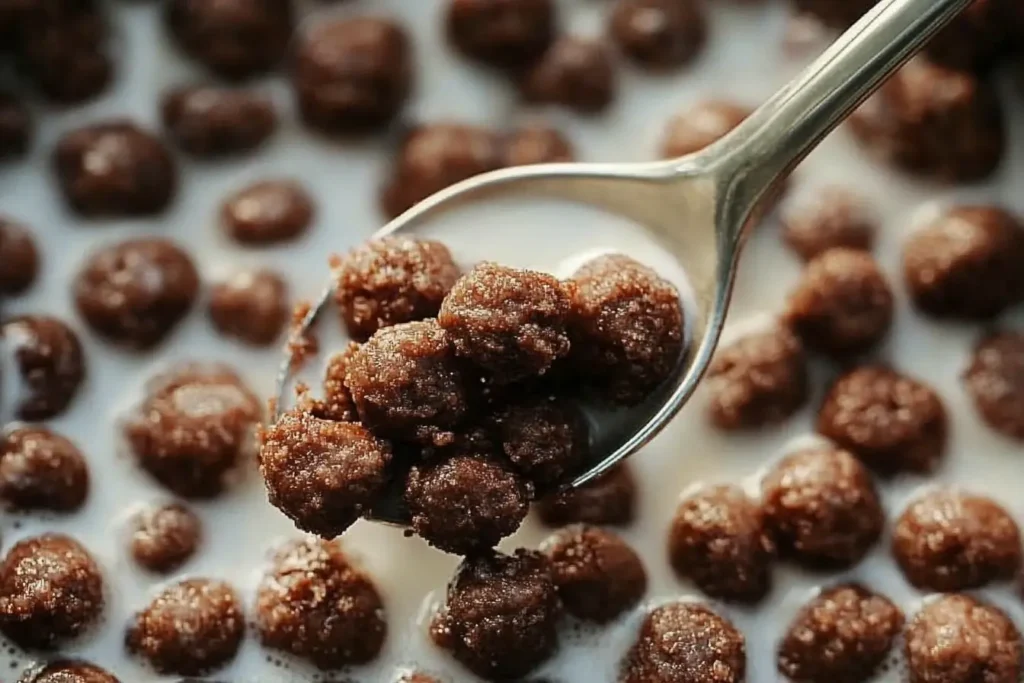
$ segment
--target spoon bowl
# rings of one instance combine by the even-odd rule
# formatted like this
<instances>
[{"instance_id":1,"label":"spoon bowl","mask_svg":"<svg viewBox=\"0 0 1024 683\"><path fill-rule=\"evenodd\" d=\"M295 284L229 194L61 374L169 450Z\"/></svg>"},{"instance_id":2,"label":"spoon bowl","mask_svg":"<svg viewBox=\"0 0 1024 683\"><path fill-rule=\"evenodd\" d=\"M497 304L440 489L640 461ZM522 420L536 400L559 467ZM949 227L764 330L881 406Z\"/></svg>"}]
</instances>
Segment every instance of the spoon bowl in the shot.
<instances>
[{"instance_id":1,"label":"spoon bowl","mask_svg":"<svg viewBox=\"0 0 1024 683\"><path fill-rule=\"evenodd\" d=\"M869 94L972 0L882 0L810 66L726 136L700 152L673 160L634 164L552 164L510 168L476 176L441 191L402 214L375 234L375 238L398 234L415 235L457 209L507 198L551 198L587 205L626 219L648 232L685 272L692 297L686 321L690 342L675 372L645 405L625 412L623 421L599 434L591 467L566 486L581 487L638 451L661 431L692 395L710 362L723 328L743 240L790 171ZM409 520L399 495L390 496L368 516L383 523L406 525ZM294 333L304 335L333 300L333 287L327 286ZM278 410L285 405L294 369L290 355L283 361L278 378Z\"/></svg>"}]
</instances>

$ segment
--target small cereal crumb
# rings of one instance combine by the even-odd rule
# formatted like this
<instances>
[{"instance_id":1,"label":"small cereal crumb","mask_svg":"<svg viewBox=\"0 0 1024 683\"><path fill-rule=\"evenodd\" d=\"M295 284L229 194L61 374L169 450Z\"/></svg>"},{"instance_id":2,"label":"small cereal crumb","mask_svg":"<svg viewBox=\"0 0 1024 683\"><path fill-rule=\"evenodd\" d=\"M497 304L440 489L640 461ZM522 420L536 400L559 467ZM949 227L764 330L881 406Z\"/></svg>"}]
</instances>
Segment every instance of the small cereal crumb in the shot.
<instances>
[{"instance_id":1,"label":"small cereal crumb","mask_svg":"<svg viewBox=\"0 0 1024 683\"><path fill-rule=\"evenodd\" d=\"M512 68L525 66L539 58L554 38L556 31L556 10L554 0L448 0L446 20L447 37L450 43L466 57L495 67Z\"/></svg>"}]
</instances>

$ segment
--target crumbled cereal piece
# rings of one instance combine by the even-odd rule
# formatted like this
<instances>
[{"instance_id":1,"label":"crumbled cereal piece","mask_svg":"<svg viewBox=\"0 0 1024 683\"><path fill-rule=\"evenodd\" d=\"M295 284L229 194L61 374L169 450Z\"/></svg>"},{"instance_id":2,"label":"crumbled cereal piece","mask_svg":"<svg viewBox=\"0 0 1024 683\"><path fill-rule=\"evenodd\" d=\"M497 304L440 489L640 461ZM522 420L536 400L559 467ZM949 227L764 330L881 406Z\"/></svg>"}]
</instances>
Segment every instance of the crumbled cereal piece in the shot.
<instances>
[{"instance_id":1,"label":"crumbled cereal piece","mask_svg":"<svg viewBox=\"0 0 1024 683\"><path fill-rule=\"evenodd\" d=\"M162 574L168 574L180 567L193 556L201 543L203 534L201 522L193 511L181 504L174 503L148 507L142 510L133 517L130 544L130 552L136 563L148 570Z\"/></svg>"},{"instance_id":2,"label":"crumbled cereal piece","mask_svg":"<svg viewBox=\"0 0 1024 683\"><path fill-rule=\"evenodd\" d=\"M145 400L124 425L124 432L134 456L142 467L169 490L185 498L209 498L217 495L226 487L228 474L249 456L254 446L254 429L262 414L261 402L232 370L221 367L188 366L158 377L150 383Z\"/></svg>"},{"instance_id":3,"label":"crumbled cereal piece","mask_svg":"<svg viewBox=\"0 0 1024 683\"><path fill-rule=\"evenodd\" d=\"M431 545L453 554L470 555L490 548L517 530L527 515L533 489L499 460L485 455L459 455L438 462L413 466L409 475L404 494L405 501L411 515L412 529Z\"/></svg>"},{"instance_id":4,"label":"crumbled cereal piece","mask_svg":"<svg viewBox=\"0 0 1024 683\"><path fill-rule=\"evenodd\" d=\"M171 0L164 5L164 17L171 36L183 52L220 77L234 80L246 78L265 73L279 64L285 56L291 40L295 22L294 12L288 0L219 0L213 3L206 0Z\"/></svg>"},{"instance_id":5,"label":"crumbled cereal piece","mask_svg":"<svg viewBox=\"0 0 1024 683\"><path fill-rule=\"evenodd\" d=\"M556 8L553 0L449 0L446 19L448 41L466 57L492 66L511 68L527 65L540 57L553 39L556 32Z\"/></svg>"},{"instance_id":6,"label":"crumbled cereal piece","mask_svg":"<svg viewBox=\"0 0 1024 683\"><path fill-rule=\"evenodd\" d=\"M468 412L469 404L463 374L443 331L434 320L399 324L379 330L354 354L349 362L345 383L351 394L362 423L373 432L388 437L409 439L440 446L452 441L451 434Z\"/></svg>"},{"instance_id":7,"label":"crumbled cereal piece","mask_svg":"<svg viewBox=\"0 0 1024 683\"><path fill-rule=\"evenodd\" d=\"M216 329L223 335L253 346L269 346L280 338L290 319L291 312L288 300L288 286L280 275L273 271L262 269L238 271L228 279L213 286L210 295L208 314Z\"/></svg>"},{"instance_id":8,"label":"crumbled cereal piece","mask_svg":"<svg viewBox=\"0 0 1024 683\"><path fill-rule=\"evenodd\" d=\"M708 414L713 424L724 430L754 429L784 422L806 404L809 396L809 386L806 354L800 340L785 326L777 326L767 330L747 335L728 345L719 348L708 370L706 384L710 399Z\"/></svg>"},{"instance_id":9,"label":"crumbled cereal piece","mask_svg":"<svg viewBox=\"0 0 1024 683\"><path fill-rule=\"evenodd\" d=\"M21 648L50 650L82 635L91 627L99 622L104 606L104 580L99 568L90 553L71 537L58 534L48 534L19 541L9 549L0 566L0 632Z\"/></svg>"},{"instance_id":10,"label":"crumbled cereal piece","mask_svg":"<svg viewBox=\"0 0 1024 683\"><path fill-rule=\"evenodd\" d=\"M908 683L1017 683L1022 673L1022 656L1021 635L1009 617L1000 609L963 594L942 595L925 604L907 626L904 637L904 654L908 671Z\"/></svg>"},{"instance_id":11,"label":"crumbled cereal piece","mask_svg":"<svg viewBox=\"0 0 1024 683\"><path fill-rule=\"evenodd\" d=\"M195 157L205 159L227 157L253 151L271 137L278 127L278 117L273 101L268 97L255 91L197 85L175 88L164 95L161 105L163 123L169 135L179 148Z\"/></svg>"},{"instance_id":12,"label":"crumbled cereal piece","mask_svg":"<svg viewBox=\"0 0 1024 683\"><path fill-rule=\"evenodd\" d=\"M524 75L520 84L520 90L525 101L535 104L559 105L584 114L593 114L605 110L615 99L617 80L612 53L602 41L565 36L555 41Z\"/></svg>"},{"instance_id":13,"label":"crumbled cereal piece","mask_svg":"<svg viewBox=\"0 0 1024 683\"><path fill-rule=\"evenodd\" d=\"M569 489L552 494L540 500L537 505L540 520L549 527L555 528L575 523L582 523L605 526L625 526L631 524L635 516L637 487L632 471L626 464L620 464L582 486Z\"/></svg>"},{"instance_id":14,"label":"crumbled cereal piece","mask_svg":"<svg viewBox=\"0 0 1024 683\"><path fill-rule=\"evenodd\" d=\"M288 516L300 529L329 538L339 535L349 527L381 497L388 482L392 455L390 445L370 434L361 424L321 420L299 409L284 414L272 425L264 429L259 459L260 469L266 484L270 502Z\"/></svg>"},{"instance_id":15,"label":"crumbled cereal piece","mask_svg":"<svg viewBox=\"0 0 1024 683\"><path fill-rule=\"evenodd\" d=\"M77 395L86 374L85 358L77 333L59 319L40 315L28 315L9 319L0 325L0 342L7 346L16 363L23 388L23 393L15 410L18 418L24 420L42 420L57 416L66 410Z\"/></svg>"},{"instance_id":16,"label":"crumbled cereal piece","mask_svg":"<svg viewBox=\"0 0 1024 683\"><path fill-rule=\"evenodd\" d=\"M670 376L680 361L684 343L684 319L682 306L677 288L650 269L623 255L613 254L593 259L578 270L573 277L577 289L570 329L573 350L570 359L584 383L600 398L615 404L633 405L643 401Z\"/></svg>"},{"instance_id":17,"label":"crumbled cereal piece","mask_svg":"<svg viewBox=\"0 0 1024 683\"><path fill-rule=\"evenodd\" d=\"M381 598L371 579L350 563L338 543L315 540L306 540L288 545L275 556L272 568L257 588L255 623L263 646L308 660L323 671L367 663L375 659L382 649L387 633L387 623Z\"/></svg>"},{"instance_id":18,"label":"crumbled cereal piece","mask_svg":"<svg viewBox=\"0 0 1024 683\"><path fill-rule=\"evenodd\" d=\"M817 423L817 431L841 447L850 451L875 471L887 475L903 472L926 474L935 469L946 450L948 426L946 409L940 397L926 384L885 367L868 365L851 369L837 379L822 402Z\"/></svg>"},{"instance_id":19,"label":"crumbled cereal piece","mask_svg":"<svg viewBox=\"0 0 1024 683\"><path fill-rule=\"evenodd\" d=\"M904 245L903 260L904 278L914 304L922 311L932 316L967 319L990 319L1024 299L1024 269L1019 268L1024 259L1024 226L1016 216L1001 208L990 206L958 206L944 213L928 225L913 233Z\"/></svg>"},{"instance_id":20,"label":"crumbled cereal piece","mask_svg":"<svg viewBox=\"0 0 1024 683\"><path fill-rule=\"evenodd\" d=\"M940 489L925 494L910 503L896 522L893 531L892 551L907 580L917 588L939 592L951 592L981 588L992 582L1012 580L1020 570L1022 559L1022 545L1020 531L1015 520L1003 507L988 498L946 489Z\"/></svg>"},{"instance_id":21,"label":"crumbled cereal piece","mask_svg":"<svg viewBox=\"0 0 1024 683\"><path fill-rule=\"evenodd\" d=\"M964 385L978 413L989 426L1004 435L1024 442L1024 332L1002 331L987 335L976 344L968 367L963 375Z\"/></svg>"},{"instance_id":22,"label":"crumbled cereal piece","mask_svg":"<svg viewBox=\"0 0 1024 683\"><path fill-rule=\"evenodd\" d=\"M178 186L177 167L166 145L157 136L127 120L113 120L75 128L59 138L52 154L52 160L60 188L66 201L75 212L86 218L112 217L119 218L152 216L165 210L174 198Z\"/></svg>"},{"instance_id":23,"label":"crumbled cereal piece","mask_svg":"<svg viewBox=\"0 0 1024 683\"><path fill-rule=\"evenodd\" d=\"M333 268L336 287L335 299L349 334L360 342L366 340L381 328L434 317L438 314L442 302L461 274L447 247L436 241L394 236L372 240L354 249L337 261Z\"/></svg>"},{"instance_id":24,"label":"crumbled cereal piece","mask_svg":"<svg viewBox=\"0 0 1024 683\"><path fill-rule=\"evenodd\" d=\"M668 547L669 562L678 576L689 579L703 592L712 598L743 603L758 603L770 590L772 582L771 571L777 549L768 531L763 509L737 486L723 485L702 488L683 499L678 506L669 532Z\"/></svg>"},{"instance_id":25,"label":"crumbled cereal piece","mask_svg":"<svg viewBox=\"0 0 1024 683\"><path fill-rule=\"evenodd\" d=\"M582 620L604 623L611 621L638 603L647 591L647 574L641 559L629 544L612 532L596 527L578 525L565 528L547 539L541 549L550 562L553 579L566 612Z\"/></svg>"},{"instance_id":26,"label":"crumbled cereal piece","mask_svg":"<svg viewBox=\"0 0 1024 683\"><path fill-rule=\"evenodd\" d=\"M863 683L872 679L886 659L903 627L904 619L902 611L887 598L857 584L848 584L825 590L805 605L796 616L778 647L777 658L778 671L789 680L810 683Z\"/></svg>"},{"instance_id":27,"label":"crumbled cereal piece","mask_svg":"<svg viewBox=\"0 0 1024 683\"><path fill-rule=\"evenodd\" d=\"M649 69L662 71L675 69L693 62L702 51L707 40L708 30L703 5L694 0L619 0L612 10L608 33L624 55L639 66Z\"/></svg>"},{"instance_id":28,"label":"crumbled cereal piece","mask_svg":"<svg viewBox=\"0 0 1024 683\"><path fill-rule=\"evenodd\" d=\"M827 251L808 263L800 281L789 296L785 321L810 349L838 357L862 353L872 349L884 339L890 329L894 315L894 299L889 283L870 254L857 250L840 248Z\"/></svg>"},{"instance_id":29,"label":"crumbled cereal piece","mask_svg":"<svg viewBox=\"0 0 1024 683\"><path fill-rule=\"evenodd\" d=\"M850 453L833 447L821 447L797 452L784 458L771 469L762 482L762 493L766 526L777 544L780 554L812 568L844 568L852 566L861 560L880 538L885 524L885 515L873 481L864 466Z\"/></svg>"},{"instance_id":30,"label":"crumbled cereal piece","mask_svg":"<svg viewBox=\"0 0 1024 683\"><path fill-rule=\"evenodd\" d=\"M314 200L298 182L290 180L274 179L255 182L234 193L225 200L221 208L221 220L228 235L238 243L248 246L271 246L293 241L305 234L312 224L316 211Z\"/></svg>"},{"instance_id":31,"label":"crumbled cereal piece","mask_svg":"<svg viewBox=\"0 0 1024 683\"><path fill-rule=\"evenodd\" d=\"M82 507L88 495L90 483L88 466L81 452L74 443L60 435L43 427L19 427L0 435L0 504L9 510L20 511L43 510L61 512L73 512Z\"/></svg>"},{"instance_id":32,"label":"crumbled cereal piece","mask_svg":"<svg viewBox=\"0 0 1024 683\"><path fill-rule=\"evenodd\" d=\"M245 629L245 620L239 598L231 586L222 581L203 579L189 579L166 588L143 610L136 614L126 633L125 644L130 652L143 658L158 674L201 675L220 668L234 658L241 644Z\"/></svg>"},{"instance_id":33,"label":"crumbled cereal piece","mask_svg":"<svg viewBox=\"0 0 1024 683\"><path fill-rule=\"evenodd\" d=\"M163 238L136 238L102 247L88 256L74 282L74 296L78 311L92 330L109 342L140 351L152 349L166 338L191 310L199 294L200 284L198 271L191 257L177 244Z\"/></svg>"},{"instance_id":34,"label":"crumbled cereal piece","mask_svg":"<svg viewBox=\"0 0 1024 683\"><path fill-rule=\"evenodd\" d=\"M547 560L538 553L520 550L515 555L485 554L465 559L448 587L446 605L434 617L430 630L433 640L476 675L492 680L520 679L538 667L553 655L558 647L558 622L562 608Z\"/></svg>"},{"instance_id":35,"label":"crumbled cereal piece","mask_svg":"<svg viewBox=\"0 0 1024 683\"><path fill-rule=\"evenodd\" d=\"M350 134L379 129L391 122L400 112L411 92L414 70L411 40L403 28L392 21L379 18L355 17L316 23L298 41L292 74L294 92L303 121L312 128L331 134Z\"/></svg>"},{"instance_id":36,"label":"crumbled cereal piece","mask_svg":"<svg viewBox=\"0 0 1024 683\"><path fill-rule=\"evenodd\" d=\"M651 610L643 621L636 641L626 658L619 680L627 683L743 683L746 672L746 652L744 636L727 620L700 604L688 602L671 602Z\"/></svg>"}]
</instances>

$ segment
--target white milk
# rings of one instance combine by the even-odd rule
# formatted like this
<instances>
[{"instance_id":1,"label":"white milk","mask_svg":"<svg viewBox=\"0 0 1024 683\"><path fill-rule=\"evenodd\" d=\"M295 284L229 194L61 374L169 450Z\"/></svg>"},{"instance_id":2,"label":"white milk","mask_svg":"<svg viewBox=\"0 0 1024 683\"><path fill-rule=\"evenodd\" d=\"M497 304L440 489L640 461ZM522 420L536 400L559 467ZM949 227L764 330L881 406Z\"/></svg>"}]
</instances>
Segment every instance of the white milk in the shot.
<instances>
[{"instance_id":1,"label":"white milk","mask_svg":"<svg viewBox=\"0 0 1024 683\"><path fill-rule=\"evenodd\" d=\"M68 284L89 249L134 235L164 235L185 243L209 282L242 265L265 264L287 270L296 297L314 298L326 280L328 254L357 244L382 224L375 198L393 140L343 145L312 138L296 127L286 86L276 79L259 85L277 97L287 123L267 148L249 159L213 164L182 163L182 188L174 208L158 221L80 222L63 209L50 176L47 154L57 136L68 128L107 116L124 115L155 126L158 92L199 76L167 46L155 7L118 3L116 15L120 76L112 92L92 105L67 113L46 113L31 162L0 169L0 211L30 224L40 237L44 260L41 282L26 296L5 305L5 313L50 312L71 322L81 333L88 359L88 378L74 406L51 426L79 443L91 466L93 489L85 510L68 518L8 517L3 520L3 545L48 530L67 532L81 539L107 571L109 597L104 628L65 653L86 657L114 671L125 682L163 681L125 656L122 645L125 623L165 582L136 570L126 554L124 524L138 505L169 497L127 458L115 423L140 397L145 380L177 360L225 361L240 369L257 392L271 395L278 354L249 350L216 337L201 304L158 352L138 356L108 348L87 332L74 311ZM994 497L1021 514L1021 449L985 428L974 414L958 382L977 328L923 321L908 308L899 280L899 248L905 233L941 204L965 198L999 201L1021 211L1024 154L1018 153L1001 175L985 186L955 193L909 181L866 160L841 130L805 162L796 180L798 191L833 181L865 192L885 220L876 253L899 293L897 323L880 356L934 385L946 401L953 420L949 459L935 480L906 479L883 485L886 505L895 514L917 486L935 481L953 482ZM729 96L754 105L769 95L799 66L783 55L784 8L777 0L768 7L738 8L715 2L709 47L696 67L662 79L623 70L619 99L606 116L584 119L553 111L551 119L568 132L586 161L653 159L663 123L672 112L705 96ZM693 595L693 589L673 576L664 557L665 533L680 491L697 482L744 481L755 485L759 470L813 431L810 407L781 428L750 436L724 436L705 425L700 392L658 440L633 459L642 490L637 524L623 534L644 556L651 580L648 604ZM441 233L462 263L487 258L564 274L584 255L607 250L623 250L680 282L683 274L634 227L584 209L549 205L499 207L455 218ZM360 522L343 538L347 549L370 571L385 598L390 629L386 650L376 664L347 673L353 681L389 683L403 666L415 665L453 681L473 679L430 644L424 627L457 562L392 529ZM523 118L510 87L452 55L443 44L438 0L357 0L322 13L380 13L401 17L416 38L418 79L410 114L430 121L445 117L506 126ZM298 533L266 500L258 475L250 468L240 485L217 501L195 505L205 524L209 545L170 582L192 575L227 579L239 589L249 607L269 550ZM859 578L912 610L921 597L901 579L882 542L867 562L839 576L813 576L780 567L772 596L757 610L721 608L747 635L750 683L775 682L774 645L792 614L820 585ZM230 244L216 226L217 206L226 193L256 179L281 176L300 177L320 203L320 212L312 233L300 243L270 250L243 249ZM773 217L749 241L726 334L764 323L768 312L779 310L800 268L781 246ZM602 631L567 628L560 656L540 673L565 682L611 681L640 617L639 611ZM264 652L249 635L237 660L214 678L233 682L310 680L311 669ZM566 26L583 34L598 34L608 2L561 1ZM546 533L531 521L504 547L535 546ZM29 661L24 655L0 653L0 679L9 680ZM990 592L1024 627L1024 612L1008 589ZM830 370L816 366L816 402ZM1008 92L1008 102L1022 109L1020 98ZM1017 116L1013 132L1019 134L1024 119Z\"/></svg>"}]
</instances>

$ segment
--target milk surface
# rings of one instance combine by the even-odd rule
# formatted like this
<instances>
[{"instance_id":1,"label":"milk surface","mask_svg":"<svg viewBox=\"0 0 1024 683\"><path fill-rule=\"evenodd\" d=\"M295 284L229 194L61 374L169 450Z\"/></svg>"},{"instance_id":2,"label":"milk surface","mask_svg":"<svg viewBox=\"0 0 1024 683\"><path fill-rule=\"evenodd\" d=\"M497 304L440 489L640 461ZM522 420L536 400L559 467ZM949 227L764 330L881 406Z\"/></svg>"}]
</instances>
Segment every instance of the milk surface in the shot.
<instances>
[{"instance_id":1,"label":"milk surface","mask_svg":"<svg viewBox=\"0 0 1024 683\"><path fill-rule=\"evenodd\" d=\"M171 498L127 456L117 423L140 399L146 379L182 360L233 364L260 395L271 395L279 356L276 351L254 351L217 337L205 315L204 300L158 351L140 356L113 349L88 332L74 310L69 284L87 252L111 242L143 235L166 236L185 244L208 284L243 266L266 265L286 272L295 298L315 298L327 279L327 256L361 242L383 224L375 200L395 139L340 144L311 136L297 126L287 86L277 77L256 85L277 98L285 125L268 145L251 157L211 165L181 160L181 189L172 210L154 221L79 221L62 207L46 156L59 135L73 126L119 115L157 128L159 92L203 77L168 45L155 7L116 2L114 17L120 77L108 95L80 110L45 113L30 161L0 168L0 211L33 227L44 255L41 280L27 296L5 303L4 314L52 312L78 329L87 354L88 378L72 408L49 425L79 444L91 467L93 489L84 510L70 517L7 516L2 519L3 548L26 536L54 530L76 536L94 553L107 575L109 597L104 626L63 654L86 657L111 670L124 682L165 681L126 656L122 644L127 620L167 583L191 576L227 579L240 591L249 610L270 551L299 532L266 501L262 483L251 463L237 486L216 501L193 504L205 523L207 546L177 574L164 580L138 570L127 555L126 523L138 506ZM949 455L939 474L928 480L911 477L881 484L886 507L894 517L919 487L947 481L993 497L1022 518L1022 449L980 424L958 380L979 328L926 321L911 310L899 279L900 247L907 233L946 203L971 200L998 202L1022 211L1024 178L1023 116L1012 117L1014 151L1002 172L986 185L950 190L912 181L868 161L842 130L830 137L798 170L793 192L811 192L823 184L840 183L866 195L883 224L875 254L896 287L897 323L877 357L935 386L953 418ZM720 434L706 424L700 390L669 428L632 461L642 490L636 524L621 533L643 556L651 579L646 603L616 624L598 631L567 625L560 654L537 675L569 683L611 682L647 605L696 595L693 587L673 577L665 556L666 532L680 492L700 482L740 481L755 489L762 469L813 436L813 408L807 408L781 428L743 436ZM672 113L707 96L729 97L755 106L786 81L806 58L784 54L785 3L775 1L747 9L713 1L709 45L697 65L667 77L650 77L624 66L617 101L604 116L583 119L556 110L544 113L572 139L583 161L637 161L654 159L664 122ZM547 202L475 208L431 229L466 264L485 259L567 275L585 256L613 250L633 255L679 283L684 279L671 260L635 226L588 209ZM454 682L474 679L431 644L424 628L458 561L388 527L360 522L344 536L344 545L374 578L386 602L390 637L378 662L321 680L387 683L412 666ZM433 121L447 118L509 127L530 118L505 82L455 56L443 43L440 0L356 0L335 8L310 2L309 15L382 14L399 18L414 37L418 74L409 118ZM891 596L911 614L923 596L908 586L892 562L885 538L866 562L840 575L814 575L779 566L772 595L757 610L718 606L747 636L749 682L777 681L773 651L793 612L822 586L855 579ZM306 239L283 247L248 249L231 244L216 224L218 205L226 195L256 179L300 178L320 205L316 222ZM769 323L799 275L799 263L782 247L773 215L748 242L728 323L727 338ZM237 683L312 680L317 672L296 661L260 649L251 631L237 659L213 678ZM599 35L609 2L564 0L560 2L565 29L584 35ZM503 548L535 547L548 533L531 520ZM24 655L0 651L0 680L11 681L32 659ZM1008 587L983 592L1024 625L1024 611ZM833 370L824 364L814 366L814 406ZM1019 114L1024 104L1008 84L1005 102ZM2 387L5 400L18 391L7 376ZM878 680L899 680L898 666Z\"/></svg>"}]
</instances>

